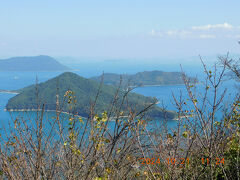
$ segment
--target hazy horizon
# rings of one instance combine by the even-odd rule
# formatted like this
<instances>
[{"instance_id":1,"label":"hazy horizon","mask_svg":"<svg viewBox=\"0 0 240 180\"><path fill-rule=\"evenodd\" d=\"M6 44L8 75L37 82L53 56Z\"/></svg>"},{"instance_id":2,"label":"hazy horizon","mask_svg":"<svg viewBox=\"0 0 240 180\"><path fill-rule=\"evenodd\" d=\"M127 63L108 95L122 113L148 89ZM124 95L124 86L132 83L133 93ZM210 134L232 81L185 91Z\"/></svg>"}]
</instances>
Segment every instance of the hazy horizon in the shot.
<instances>
[{"instance_id":1,"label":"hazy horizon","mask_svg":"<svg viewBox=\"0 0 240 180\"><path fill-rule=\"evenodd\" d=\"M240 2L236 1L227 2L223 0L204 1L198 2L185 0L181 1L174 0L169 2L151 0L146 2L141 0L114 2L108 0L98 1L94 0L88 2L71 0L66 2L62 1L33 1L28 0L18 1L14 0L1 2L0 11L0 21L1 25L0 34L0 57L24 56L47 55L55 57L65 56L78 57L86 57L109 58L117 59L120 58L156 58L161 57L178 58L196 56L200 55L205 56L216 54L225 54L229 52L233 54L239 53L240 27L238 17Z\"/></svg>"}]
</instances>

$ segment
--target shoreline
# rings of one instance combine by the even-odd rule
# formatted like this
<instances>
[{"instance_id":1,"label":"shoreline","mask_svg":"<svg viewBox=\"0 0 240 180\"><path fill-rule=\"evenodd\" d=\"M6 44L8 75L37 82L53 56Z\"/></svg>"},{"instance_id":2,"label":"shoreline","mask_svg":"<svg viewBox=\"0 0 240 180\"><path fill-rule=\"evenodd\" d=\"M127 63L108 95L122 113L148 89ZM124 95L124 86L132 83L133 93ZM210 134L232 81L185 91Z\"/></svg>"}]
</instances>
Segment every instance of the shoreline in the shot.
<instances>
[{"instance_id":1,"label":"shoreline","mask_svg":"<svg viewBox=\"0 0 240 180\"><path fill-rule=\"evenodd\" d=\"M153 87L157 86L155 87L160 86L176 86L185 85L183 84L160 84L158 85L147 85L133 86L128 86L131 87L136 87L134 88L143 87Z\"/></svg>"},{"instance_id":2,"label":"shoreline","mask_svg":"<svg viewBox=\"0 0 240 180\"><path fill-rule=\"evenodd\" d=\"M42 109L6 109L5 107L4 111L7 112L31 112L42 111ZM58 113L70 115L71 113L66 112L62 111L50 110L43 110L46 112L56 112ZM115 117L111 117L110 116L109 121L115 121L111 118L117 118ZM125 118L129 116L127 116L119 116L119 118ZM88 117L79 116L81 115L75 115L82 118L86 118Z\"/></svg>"},{"instance_id":3,"label":"shoreline","mask_svg":"<svg viewBox=\"0 0 240 180\"><path fill-rule=\"evenodd\" d=\"M5 113L6 111L11 112L31 112L42 111L42 109L8 109L4 108ZM64 111L60 112L62 111L50 110L45 110L44 108L44 111L49 112L56 112L60 113L69 114L68 112L62 112Z\"/></svg>"},{"instance_id":4,"label":"shoreline","mask_svg":"<svg viewBox=\"0 0 240 180\"><path fill-rule=\"evenodd\" d=\"M186 85L183 83L179 84L166 84L152 85L147 85L133 86L128 86L131 87L136 87L134 88L143 87L156 87L160 86L158 87L165 86L175 86ZM195 84L197 85L202 84L200 83L202 82L198 82L198 83Z\"/></svg>"},{"instance_id":5,"label":"shoreline","mask_svg":"<svg viewBox=\"0 0 240 180\"><path fill-rule=\"evenodd\" d=\"M182 119L187 118L195 117L197 115L190 116L192 115L182 115L184 116L177 117L172 120L178 121Z\"/></svg>"},{"instance_id":6,"label":"shoreline","mask_svg":"<svg viewBox=\"0 0 240 180\"><path fill-rule=\"evenodd\" d=\"M1 91L0 89L0 93L11 94L17 94L15 95L19 94L21 93L16 92L12 91L14 92L8 91Z\"/></svg>"},{"instance_id":7,"label":"shoreline","mask_svg":"<svg viewBox=\"0 0 240 180\"><path fill-rule=\"evenodd\" d=\"M31 112L42 111L42 109L11 109L7 110L5 107L4 111L7 112L5 111L10 112ZM114 119L118 117L109 117L109 121L112 122L116 120ZM43 110L46 112L58 112L55 110ZM71 113L58 111L59 113L64 114L71 115L69 114ZM130 116L120 116L117 118L127 118ZM174 118L170 120L179 121L179 118ZM88 117L79 116L81 115L75 115L82 118L86 118ZM180 119L182 119L186 116L181 116Z\"/></svg>"}]
</instances>

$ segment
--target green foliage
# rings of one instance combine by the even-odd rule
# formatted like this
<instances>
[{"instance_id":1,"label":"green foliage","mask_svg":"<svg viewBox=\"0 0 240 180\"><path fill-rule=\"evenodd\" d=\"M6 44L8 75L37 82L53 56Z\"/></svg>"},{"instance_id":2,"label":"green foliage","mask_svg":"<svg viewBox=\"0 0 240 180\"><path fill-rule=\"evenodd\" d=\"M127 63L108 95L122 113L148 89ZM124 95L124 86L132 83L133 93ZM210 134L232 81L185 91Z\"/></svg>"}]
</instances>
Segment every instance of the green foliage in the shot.
<instances>
[{"instance_id":1,"label":"green foliage","mask_svg":"<svg viewBox=\"0 0 240 180\"><path fill-rule=\"evenodd\" d=\"M56 110L56 94L59 94L59 100L60 104L64 104L62 111L69 112L69 106L71 106L72 99L68 98L68 102L64 103L67 97L65 93L70 90L76 94L74 94L76 103L75 108L71 110L76 112L83 117L87 117L89 113L89 108L91 103L95 101L95 98L98 92L100 85L99 83L93 80L86 79L77 75L73 73L68 72L64 73L57 77L49 80L43 83L41 83L37 86L38 90L38 99L42 102L40 103L45 103L45 108L48 110ZM36 85L31 86L27 87L20 90L21 93L10 99L6 107L8 109L35 109L39 108L36 97ZM95 108L95 112L98 113L102 112L108 109L117 90L114 86L106 85L102 84L100 93L97 100ZM148 97L134 93L129 93L127 97L128 101L127 105L126 100L122 107L122 111L126 111L128 106L134 108L138 111L140 111L145 107L150 104L156 101L154 98ZM161 109L155 105L149 110L149 114L154 117L163 117L163 113ZM121 103L126 92L120 89L116 106L117 108L121 108ZM171 118L175 118L175 113L170 111L166 113L167 117Z\"/></svg>"},{"instance_id":2,"label":"green foliage","mask_svg":"<svg viewBox=\"0 0 240 180\"><path fill-rule=\"evenodd\" d=\"M184 138L187 138L188 134L187 130L186 132L185 130L182 135Z\"/></svg>"},{"instance_id":3,"label":"green foliage","mask_svg":"<svg viewBox=\"0 0 240 180\"><path fill-rule=\"evenodd\" d=\"M228 136L228 141L226 150L224 154L225 159L227 159L225 166L226 170L231 178L234 178L238 175L235 173L239 172L240 154L240 102L238 101L236 101L233 105L233 110L231 115L230 118L226 118L224 124L226 128L234 130L233 131L233 133ZM220 177L223 177L224 175L222 171L219 171L218 175L216 176Z\"/></svg>"}]
</instances>

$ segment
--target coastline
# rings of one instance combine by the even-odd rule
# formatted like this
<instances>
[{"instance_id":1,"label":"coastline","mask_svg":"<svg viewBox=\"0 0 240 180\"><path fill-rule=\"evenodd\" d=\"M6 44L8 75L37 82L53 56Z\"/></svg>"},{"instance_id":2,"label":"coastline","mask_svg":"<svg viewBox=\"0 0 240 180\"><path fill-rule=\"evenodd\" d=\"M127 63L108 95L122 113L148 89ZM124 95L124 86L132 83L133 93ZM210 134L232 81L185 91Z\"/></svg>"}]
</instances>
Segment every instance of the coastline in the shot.
<instances>
[{"instance_id":1,"label":"coastline","mask_svg":"<svg viewBox=\"0 0 240 180\"><path fill-rule=\"evenodd\" d=\"M161 84L157 85L147 85L133 86L128 86L131 87L149 87L162 86L172 86L185 85L183 84Z\"/></svg>"},{"instance_id":2,"label":"coastline","mask_svg":"<svg viewBox=\"0 0 240 180\"><path fill-rule=\"evenodd\" d=\"M0 90L0 93L11 94L16 94L16 95L20 93L13 91L4 91Z\"/></svg>"},{"instance_id":3,"label":"coastline","mask_svg":"<svg viewBox=\"0 0 240 180\"><path fill-rule=\"evenodd\" d=\"M182 115L184 116L177 117L172 120L178 121L182 119L187 118L195 117L197 115Z\"/></svg>"},{"instance_id":4,"label":"coastline","mask_svg":"<svg viewBox=\"0 0 240 180\"><path fill-rule=\"evenodd\" d=\"M4 111L13 112L31 112L42 111L42 109L6 109L5 107ZM56 112L66 114L72 114L67 112L62 111L50 110L45 110L43 111L50 112ZM129 116L119 116L120 118L127 117ZM77 116L79 116L78 114ZM80 117L82 117L81 115Z\"/></svg>"},{"instance_id":5,"label":"coastline","mask_svg":"<svg viewBox=\"0 0 240 180\"><path fill-rule=\"evenodd\" d=\"M42 111L42 109L6 109L5 107L4 111L13 112L31 112ZM45 110L44 108L44 111L49 112L56 112L66 114L70 114L67 112L53 110Z\"/></svg>"},{"instance_id":6,"label":"coastline","mask_svg":"<svg viewBox=\"0 0 240 180\"><path fill-rule=\"evenodd\" d=\"M186 85L183 83L179 84L166 84L152 85L147 85L133 86L128 86L131 87L135 88L142 87L155 87L168 86L177 86ZM196 83L196 85L201 84L201 82L197 82L199 83Z\"/></svg>"},{"instance_id":7,"label":"coastline","mask_svg":"<svg viewBox=\"0 0 240 180\"><path fill-rule=\"evenodd\" d=\"M31 112L42 111L42 109L6 109L5 107L4 111L7 112L5 111L12 112ZM61 111L51 110L43 110L46 112L56 112L65 114L70 115L71 113ZM109 121L115 121L115 118L117 118L117 117L109 117ZM118 118L126 118L130 116L128 116L119 116ZM79 116L81 115L76 115L77 117L86 118L88 117Z\"/></svg>"}]
</instances>

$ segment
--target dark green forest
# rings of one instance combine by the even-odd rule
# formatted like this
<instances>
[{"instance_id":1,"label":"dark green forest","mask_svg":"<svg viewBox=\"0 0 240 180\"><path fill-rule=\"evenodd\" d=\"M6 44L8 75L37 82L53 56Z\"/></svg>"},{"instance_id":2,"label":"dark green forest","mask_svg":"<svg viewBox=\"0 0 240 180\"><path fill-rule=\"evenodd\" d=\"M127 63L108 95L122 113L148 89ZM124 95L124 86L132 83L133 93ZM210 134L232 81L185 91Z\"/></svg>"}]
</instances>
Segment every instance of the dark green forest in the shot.
<instances>
[{"instance_id":1,"label":"dark green forest","mask_svg":"<svg viewBox=\"0 0 240 180\"><path fill-rule=\"evenodd\" d=\"M121 77L122 83L123 85L128 86L142 86L161 85L167 85L184 84L184 81L183 81L181 72L173 72L153 71L145 71L143 72L139 72L135 74L132 75L128 74L123 74L105 73L104 76L104 83L113 85L117 86L119 83ZM91 79L99 81L101 81L101 76L95 76L97 77L92 77ZM197 80L194 78L190 78L191 83L192 82Z\"/></svg>"},{"instance_id":2,"label":"dark green forest","mask_svg":"<svg viewBox=\"0 0 240 180\"><path fill-rule=\"evenodd\" d=\"M150 106L147 115L154 117L161 117L165 116L171 119L175 117L176 113L169 111L165 112L155 104L158 101L154 98L145 96L130 92L128 94L126 98L124 95L127 91L122 88L112 87L114 86L99 83L93 80L87 79L70 72L68 72L60 75L43 83L37 85L33 85L19 90L19 92L21 93L10 99L6 107L7 110L14 109L37 109L42 106L39 104L45 104L45 110L56 110L57 94L59 98L59 104L64 104L61 111L69 112L68 103L64 103L66 100L65 96L66 91L71 91L75 93L74 95L76 98L76 107L71 111L77 112L77 114L87 118L92 102L93 104L97 95L98 100L96 102L95 109L97 113L102 112L109 109L112 102L115 101L116 107L115 105L116 110L122 111L126 111L127 107L131 106L130 107L138 112L147 107ZM118 97L113 97L118 90L119 92ZM37 103L38 100L41 100L41 103Z\"/></svg>"}]
</instances>

